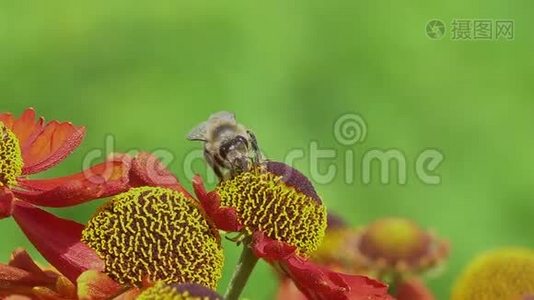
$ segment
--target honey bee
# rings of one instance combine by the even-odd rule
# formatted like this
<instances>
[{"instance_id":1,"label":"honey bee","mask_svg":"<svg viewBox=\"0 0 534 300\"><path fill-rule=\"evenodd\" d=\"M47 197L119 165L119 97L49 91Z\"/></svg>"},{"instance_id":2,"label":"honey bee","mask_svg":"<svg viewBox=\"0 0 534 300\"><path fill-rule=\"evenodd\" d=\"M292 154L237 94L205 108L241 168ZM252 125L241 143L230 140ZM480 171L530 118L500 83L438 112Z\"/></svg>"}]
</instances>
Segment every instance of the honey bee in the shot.
<instances>
[{"instance_id":1,"label":"honey bee","mask_svg":"<svg viewBox=\"0 0 534 300\"><path fill-rule=\"evenodd\" d=\"M201 123L188 134L187 139L193 141L200 141L204 142L204 156L207 162L219 179L220 181L228 179L261 163L262 158L255 135L245 127L237 122L234 114L226 111L221 111L211 115L208 120Z\"/></svg>"}]
</instances>

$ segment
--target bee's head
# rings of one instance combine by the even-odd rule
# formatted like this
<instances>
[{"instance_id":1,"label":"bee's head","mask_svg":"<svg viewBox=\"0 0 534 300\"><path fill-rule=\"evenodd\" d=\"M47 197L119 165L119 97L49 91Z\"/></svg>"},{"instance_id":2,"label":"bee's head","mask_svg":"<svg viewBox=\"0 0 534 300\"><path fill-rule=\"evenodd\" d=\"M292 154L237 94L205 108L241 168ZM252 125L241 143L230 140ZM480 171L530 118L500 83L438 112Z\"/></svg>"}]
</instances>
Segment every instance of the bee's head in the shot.
<instances>
[{"instance_id":1,"label":"bee's head","mask_svg":"<svg viewBox=\"0 0 534 300\"><path fill-rule=\"evenodd\" d=\"M244 171L249 169L250 165L249 148L249 144L248 140L244 137L240 135L236 135L236 136L221 144L219 151L219 155L232 166L232 168L238 171Z\"/></svg>"}]
</instances>

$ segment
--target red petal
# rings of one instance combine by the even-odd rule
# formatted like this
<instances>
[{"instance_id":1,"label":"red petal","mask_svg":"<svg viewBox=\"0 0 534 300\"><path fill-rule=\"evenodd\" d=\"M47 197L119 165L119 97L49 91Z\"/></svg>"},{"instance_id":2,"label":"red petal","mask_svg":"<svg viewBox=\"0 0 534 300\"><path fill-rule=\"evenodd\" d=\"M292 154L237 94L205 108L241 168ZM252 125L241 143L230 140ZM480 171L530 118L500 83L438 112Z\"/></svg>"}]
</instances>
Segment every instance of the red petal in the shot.
<instances>
[{"instance_id":1,"label":"red petal","mask_svg":"<svg viewBox=\"0 0 534 300\"><path fill-rule=\"evenodd\" d=\"M87 185L82 181L68 181L48 191L43 191L15 190L14 192L19 199L41 206L54 207L63 207L76 205L91 200L101 198L102 192L102 188L96 185Z\"/></svg>"},{"instance_id":2,"label":"red petal","mask_svg":"<svg viewBox=\"0 0 534 300\"><path fill-rule=\"evenodd\" d=\"M291 256L295 253L296 247L281 241L274 240L268 237L261 231L253 232L253 238L251 246L254 253L257 257L264 259L269 262L273 263L281 261L285 261Z\"/></svg>"},{"instance_id":3,"label":"red petal","mask_svg":"<svg viewBox=\"0 0 534 300\"><path fill-rule=\"evenodd\" d=\"M12 256L9 263L9 266L15 267L29 272L36 276L41 277L45 279L51 278L37 265L26 251L25 249L19 248L12 252Z\"/></svg>"},{"instance_id":4,"label":"red petal","mask_svg":"<svg viewBox=\"0 0 534 300\"><path fill-rule=\"evenodd\" d=\"M94 251L81 242L81 233L84 227L80 224L75 222L57 217L40 209L20 201L14 202L13 213L13 217L28 238L41 254L57 269L70 280L74 282L79 275L84 271L90 269L102 270L104 266L103 262Z\"/></svg>"},{"instance_id":5,"label":"red petal","mask_svg":"<svg viewBox=\"0 0 534 300\"><path fill-rule=\"evenodd\" d=\"M4 123L5 126L13 131L17 137L20 143L21 148L23 149L32 143L38 135L42 132L43 128L44 119L42 117L35 121L36 116L35 112L33 108L27 108L17 120L10 114L0 114L0 121Z\"/></svg>"},{"instance_id":6,"label":"red petal","mask_svg":"<svg viewBox=\"0 0 534 300\"><path fill-rule=\"evenodd\" d=\"M265 259L271 263L277 263L281 268L294 282L299 289L308 299L323 300L388 300L393 299L387 293L388 286L377 281L364 276L356 275L351 275L334 272L305 260L296 255L294 246L289 245L283 242L274 240L268 237L263 232L255 232L253 236L252 249L257 256Z\"/></svg>"},{"instance_id":7,"label":"red petal","mask_svg":"<svg viewBox=\"0 0 534 300\"><path fill-rule=\"evenodd\" d=\"M332 300L342 300L346 299L357 300L390 300L394 299L388 294L388 288L385 284L367 277L358 275L350 275L331 271L304 260L296 255L292 255L282 266L298 287L309 299Z\"/></svg>"},{"instance_id":8,"label":"red petal","mask_svg":"<svg viewBox=\"0 0 534 300\"><path fill-rule=\"evenodd\" d=\"M423 282L418 279L412 279L405 281L401 282L397 287L396 292L396 296L397 300L433 300L435 299L432 293L426 286Z\"/></svg>"},{"instance_id":9,"label":"red petal","mask_svg":"<svg viewBox=\"0 0 534 300\"><path fill-rule=\"evenodd\" d=\"M21 148L24 149L34 142L37 137L43 130L44 118L40 117L36 122L36 116L35 112L33 108L28 108L22 114L19 119L15 120L12 130L16 135L19 140Z\"/></svg>"},{"instance_id":10,"label":"red petal","mask_svg":"<svg viewBox=\"0 0 534 300\"><path fill-rule=\"evenodd\" d=\"M237 232L242 230L243 226L234 208L220 206L220 197L214 192L207 193L203 183L202 178L197 174L193 179L193 187L196 195L206 213L215 224L218 229L230 232Z\"/></svg>"},{"instance_id":11,"label":"red petal","mask_svg":"<svg viewBox=\"0 0 534 300\"><path fill-rule=\"evenodd\" d=\"M78 147L82 140L85 134L85 128L81 127L77 127L67 122L62 123L53 121L45 125L44 129L33 142L22 149L23 160L24 160L23 174L33 174L47 169L59 163Z\"/></svg>"},{"instance_id":12,"label":"red petal","mask_svg":"<svg viewBox=\"0 0 534 300\"><path fill-rule=\"evenodd\" d=\"M62 296L62 295L53 290L49 288L40 286L37 286L32 289L32 293L40 300L67 300L67 298L63 297Z\"/></svg>"},{"instance_id":13,"label":"red petal","mask_svg":"<svg viewBox=\"0 0 534 300\"><path fill-rule=\"evenodd\" d=\"M65 277L61 276L56 281L55 289L60 295L65 296L70 299L75 299L77 295L77 287L69 280Z\"/></svg>"},{"instance_id":14,"label":"red petal","mask_svg":"<svg viewBox=\"0 0 534 300\"><path fill-rule=\"evenodd\" d=\"M190 197L192 196L183 188L174 175L154 156L148 153L141 153L134 157L125 154L115 154L105 162L94 166L80 173L59 178L34 180L24 179L19 179L19 185L22 189L13 191L17 197L26 201L40 206L55 207L72 206L95 199L112 196L124 192L133 187L142 186L161 186L171 188L181 192Z\"/></svg>"},{"instance_id":15,"label":"red petal","mask_svg":"<svg viewBox=\"0 0 534 300\"><path fill-rule=\"evenodd\" d=\"M190 196L188 192L181 186L176 178L156 156L146 152L141 152L135 156L132 162L132 166L129 174L131 186L137 187L138 186L155 186L166 187L180 191L186 195Z\"/></svg>"},{"instance_id":16,"label":"red petal","mask_svg":"<svg viewBox=\"0 0 534 300\"><path fill-rule=\"evenodd\" d=\"M17 249L12 253L12 257L8 266L0 264L0 298L3 299L1 295L7 295L20 294L29 295L33 294L34 289L36 286L47 287L53 287L59 275L57 273L49 272L45 272L39 267L38 267L24 249Z\"/></svg>"},{"instance_id":17,"label":"red petal","mask_svg":"<svg viewBox=\"0 0 534 300\"><path fill-rule=\"evenodd\" d=\"M109 299L114 296L118 295L124 288L109 277L105 274L95 270L88 270L80 275L77 281L78 289L78 299L89 299L93 300L102 299Z\"/></svg>"},{"instance_id":18,"label":"red petal","mask_svg":"<svg viewBox=\"0 0 534 300\"><path fill-rule=\"evenodd\" d=\"M81 182L86 186L100 186L104 197L118 193L128 189L128 174L130 170L132 158L125 154L117 154L107 159L105 162L93 166L79 173L62 177L51 179L43 179L37 180L19 179L19 185L25 189L35 191L48 191L70 182Z\"/></svg>"},{"instance_id":19,"label":"red petal","mask_svg":"<svg viewBox=\"0 0 534 300\"><path fill-rule=\"evenodd\" d=\"M10 295L3 299L4 300L32 300L32 298L22 295ZM1 296L1 292L0 294Z\"/></svg>"},{"instance_id":20,"label":"red petal","mask_svg":"<svg viewBox=\"0 0 534 300\"><path fill-rule=\"evenodd\" d=\"M31 272L12 266L0 264L0 285L1 289L6 289L21 286L31 287L39 285L47 285L53 283L54 279L33 274Z\"/></svg>"},{"instance_id":21,"label":"red petal","mask_svg":"<svg viewBox=\"0 0 534 300\"><path fill-rule=\"evenodd\" d=\"M300 291L295 285L292 280L285 278L280 282L278 289L276 299L281 300L285 300L289 299L296 300L307 300L307 298Z\"/></svg>"},{"instance_id":22,"label":"red petal","mask_svg":"<svg viewBox=\"0 0 534 300\"><path fill-rule=\"evenodd\" d=\"M13 115L10 113L0 113L0 122L4 124L4 126L10 129L12 129L14 121Z\"/></svg>"},{"instance_id":23,"label":"red petal","mask_svg":"<svg viewBox=\"0 0 534 300\"><path fill-rule=\"evenodd\" d=\"M191 197L174 176L156 157L148 153L140 153L134 157L124 154L115 154L106 161L77 174L51 179L39 179L35 180L25 179L19 179L19 189L14 191L15 195L21 199L39 206L56 207L62 207L75 205L92 200L112 196L124 192L133 187L142 186L161 186L171 188Z\"/></svg>"},{"instance_id":24,"label":"red petal","mask_svg":"<svg viewBox=\"0 0 534 300\"><path fill-rule=\"evenodd\" d=\"M11 215L12 211L12 203L14 199L14 195L13 195L12 191L4 187L0 187L0 219L2 219L7 217Z\"/></svg>"},{"instance_id":25,"label":"red petal","mask_svg":"<svg viewBox=\"0 0 534 300\"><path fill-rule=\"evenodd\" d=\"M42 179L38 180L20 179L19 186L25 190L15 190L14 192L19 199L41 206L54 207L62 207L75 205L95 199L111 196L128 190L130 187L128 183L128 175L131 165L131 157L124 155L118 155L108 159L106 162L96 165L80 173L53 179Z\"/></svg>"},{"instance_id":26,"label":"red petal","mask_svg":"<svg viewBox=\"0 0 534 300\"><path fill-rule=\"evenodd\" d=\"M137 288L133 288L121 294L114 298L112 299L115 300L133 300L138 298L138 295L142 292Z\"/></svg>"}]
</instances>

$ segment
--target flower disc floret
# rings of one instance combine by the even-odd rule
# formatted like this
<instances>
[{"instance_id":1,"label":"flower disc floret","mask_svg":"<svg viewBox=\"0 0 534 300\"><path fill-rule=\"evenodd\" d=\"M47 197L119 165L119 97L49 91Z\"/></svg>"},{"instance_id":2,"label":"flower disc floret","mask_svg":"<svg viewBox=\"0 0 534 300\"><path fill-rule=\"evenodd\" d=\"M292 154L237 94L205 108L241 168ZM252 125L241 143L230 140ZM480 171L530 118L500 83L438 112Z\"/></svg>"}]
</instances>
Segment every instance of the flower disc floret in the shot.
<instances>
[{"instance_id":1,"label":"flower disc floret","mask_svg":"<svg viewBox=\"0 0 534 300\"><path fill-rule=\"evenodd\" d=\"M223 181L216 187L216 192L220 197L220 207L229 207L235 209L240 220L248 232L261 231L270 238L281 241L296 247L299 254L303 256L307 256L317 249L324 236L326 227L326 209L314 192L310 193L311 184L304 176L288 166L282 171L280 165L271 162L268 166L258 166L231 179Z\"/></svg>"},{"instance_id":2,"label":"flower disc floret","mask_svg":"<svg viewBox=\"0 0 534 300\"><path fill-rule=\"evenodd\" d=\"M528 249L516 248L502 249L487 253L475 259L466 269L457 282L453 291L452 300L480 300L491 299L514 300L524 300L531 299L534 294L534 251Z\"/></svg>"},{"instance_id":3,"label":"flower disc floret","mask_svg":"<svg viewBox=\"0 0 534 300\"><path fill-rule=\"evenodd\" d=\"M19 141L15 134L0 122L0 186L5 186L9 187L17 185L17 179L22 173L23 163L20 145L19 146Z\"/></svg>"},{"instance_id":4,"label":"flower disc floret","mask_svg":"<svg viewBox=\"0 0 534 300\"><path fill-rule=\"evenodd\" d=\"M97 252L105 262L105 272L120 283L140 285L143 280L155 281L159 280L169 283L198 283L214 289L221 275L223 260L223 255L218 234L214 227L206 218L197 202L181 193L173 190L155 187L140 187L116 196L91 219L83 232L82 240Z\"/></svg>"}]
</instances>

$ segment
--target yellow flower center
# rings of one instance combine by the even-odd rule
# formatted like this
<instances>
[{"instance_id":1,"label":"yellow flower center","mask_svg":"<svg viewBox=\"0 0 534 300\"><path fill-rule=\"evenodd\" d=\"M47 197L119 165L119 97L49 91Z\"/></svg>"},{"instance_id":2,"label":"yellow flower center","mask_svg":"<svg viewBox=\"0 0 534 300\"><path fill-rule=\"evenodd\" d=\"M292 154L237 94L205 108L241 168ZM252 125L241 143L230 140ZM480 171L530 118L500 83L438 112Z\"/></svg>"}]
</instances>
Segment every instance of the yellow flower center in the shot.
<instances>
[{"instance_id":1,"label":"yellow flower center","mask_svg":"<svg viewBox=\"0 0 534 300\"><path fill-rule=\"evenodd\" d=\"M428 248L430 240L426 233L413 222L409 220L398 218L389 218L379 220L369 226L362 236L359 249L369 257L376 259L381 258L390 263L402 260L410 260L425 254Z\"/></svg>"},{"instance_id":2,"label":"yellow flower center","mask_svg":"<svg viewBox=\"0 0 534 300\"><path fill-rule=\"evenodd\" d=\"M534 293L534 251L526 249L502 249L481 256L475 259L466 269L457 281L453 291L452 300L483 300L488 299L511 300L520 300L529 299Z\"/></svg>"},{"instance_id":3,"label":"yellow flower center","mask_svg":"<svg viewBox=\"0 0 534 300\"><path fill-rule=\"evenodd\" d=\"M291 245L296 246L300 255L307 256L317 249L324 236L326 227L326 208L315 199L283 181L282 177L267 171L265 167L256 167L250 171L242 173L231 179L223 181L216 187L216 191L220 196L222 206L235 208L240 219L249 233L259 230L271 238L285 242Z\"/></svg>"},{"instance_id":4,"label":"yellow flower center","mask_svg":"<svg viewBox=\"0 0 534 300\"><path fill-rule=\"evenodd\" d=\"M385 218L376 221L360 231L357 237L355 248L356 258L358 262L358 267L366 269L377 274L394 276L398 275L419 274L437 266L447 258L449 251L448 243L444 240L440 239L432 233L421 229L417 224L410 220L399 218Z\"/></svg>"},{"instance_id":5,"label":"yellow flower center","mask_svg":"<svg viewBox=\"0 0 534 300\"><path fill-rule=\"evenodd\" d=\"M0 186L5 186L9 187L17 185L17 179L22 173L23 161L19 141L16 135L2 123L0 121Z\"/></svg>"},{"instance_id":6,"label":"yellow flower center","mask_svg":"<svg viewBox=\"0 0 534 300\"><path fill-rule=\"evenodd\" d=\"M122 284L139 284L145 279L152 281L161 280L167 283L198 283L214 289L221 276L223 261L223 254L218 233L211 223L209 223L195 201L178 192L168 189L153 187L140 187L116 196L106 205L102 207L96 215L92 217L82 235L82 240L97 252L105 262L105 270L108 275Z\"/></svg>"},{"instance_id":7,"label":"yellow flower center","mask_svg":"<svg viewBox=\"0 0 534 300\"><path fill-rule=\"evenodd\" d=\"M196 285L184 284L186 285L169 285L159 281L154 286L147 289L140 294L137 299L140 300L213 300L222 299L216 293L206 288Z\"/></svg>"}]
</instances>

